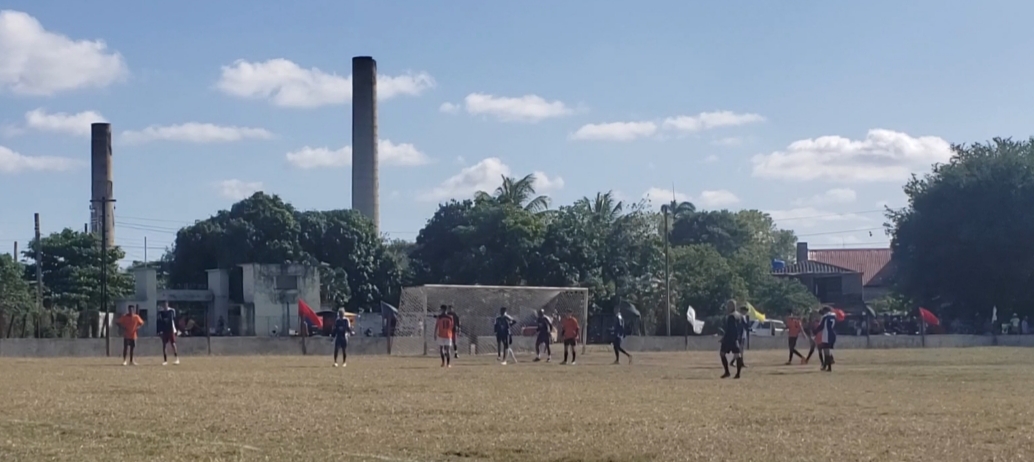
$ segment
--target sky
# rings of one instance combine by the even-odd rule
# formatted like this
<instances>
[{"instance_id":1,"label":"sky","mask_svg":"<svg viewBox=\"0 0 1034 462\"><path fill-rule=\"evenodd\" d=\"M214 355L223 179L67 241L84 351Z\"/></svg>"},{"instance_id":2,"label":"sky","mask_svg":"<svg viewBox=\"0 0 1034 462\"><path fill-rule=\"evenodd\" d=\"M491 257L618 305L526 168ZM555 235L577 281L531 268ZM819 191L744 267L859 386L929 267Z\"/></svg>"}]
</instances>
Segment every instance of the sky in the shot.
<instances>
[{"instance_id":1,"label":"sky","mask_svg":"<svg viewBox=\"0 0 1034 462\"><path fill-rule=\"evenodd\" d=\"M82 226L89 221L89 125L100 120L112 123L116 240L133 260L154 259L174 241L177 228L205 218L258 190L278 195L303 211L350 208L351 57L372 55L378 64L381 231L391 237L412 240L442 202L498 187L501 177L534 174L536 188L559 205L609 190L626 202L688 200L705 209L760 209L815 248L887 247L883 208L904 206L903 182L951 156L951 144L984 142L996 137L1027 138L1034 123L1034 34L1028 33L1034 2L934 0L846 2L525 1L508 3L454 0L445 8L438 2L328 1L273 2L264 0L163 2L4 0L0 22L0 253L33 238L33 213L40 213L43 234Z\"/></svg>"}]
</instances>

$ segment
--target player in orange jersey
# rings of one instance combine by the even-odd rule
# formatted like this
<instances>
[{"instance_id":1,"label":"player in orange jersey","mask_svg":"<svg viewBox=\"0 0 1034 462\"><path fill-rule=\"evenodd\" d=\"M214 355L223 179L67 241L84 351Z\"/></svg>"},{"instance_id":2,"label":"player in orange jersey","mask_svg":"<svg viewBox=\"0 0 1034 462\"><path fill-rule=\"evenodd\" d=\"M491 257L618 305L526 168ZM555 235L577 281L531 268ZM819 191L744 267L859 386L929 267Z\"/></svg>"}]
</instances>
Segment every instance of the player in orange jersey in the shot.
<instances>
[{"instance_id":1,"label":"player in orange jersey","mask_svg":"<svg viewBox=\"0 0 1034 462\"><path fill-rule=\"evenodd\" d=\"M562 320L561 325L561 333L563 338L564 352L564 361L560 364L568 364L568 349L570 349L571 358L570 365L576 365L576 347L580 332L580 327L578 321L574 316L572 312L568 311Z\"/></svg>"},{"instance_id":2,"label":"player in orange jersey","mask_svg":"<svg viewBox=\"0 0 1034 462\"><path fill-rule=\"evenodd\" d=\"M135 366L137 364L134 357L136 343L138 336L138 331L139 327L143 326L144 322L140 316L136 312L135 306L130 305L128 309L127 313L122 316L118 322L123 329L124 344L123 355L123 365L131 364Z\"/></svg>"},{"instance_id":3,"label":"player in orange jersey","mask_svg":"<svg viewBox=\"0 0 1034 462\"><path fill-rule=\"evenodd\" d=\"M786 321L789 352L789 357L786 364L788 365L792 364L794 355L798 356L801 360L803 364L804 357L800 352L796 350L796 345L802 330L802 325L800 319L794 316L790 316Z\"/></svg>"},{"instance_id":4,"label":"player in orange jersey","mask_svg":"<svg viewBox=\"0 0 1034 462\"><path fill-rule=\"evenodd\" d=\"M435 332L442 362L441 367L451 367L451 363L454 329L455 325L453 319L448 313L448 305L441 305L440 310L440 314L437 319Z\"/></svg>"}]
</instances>

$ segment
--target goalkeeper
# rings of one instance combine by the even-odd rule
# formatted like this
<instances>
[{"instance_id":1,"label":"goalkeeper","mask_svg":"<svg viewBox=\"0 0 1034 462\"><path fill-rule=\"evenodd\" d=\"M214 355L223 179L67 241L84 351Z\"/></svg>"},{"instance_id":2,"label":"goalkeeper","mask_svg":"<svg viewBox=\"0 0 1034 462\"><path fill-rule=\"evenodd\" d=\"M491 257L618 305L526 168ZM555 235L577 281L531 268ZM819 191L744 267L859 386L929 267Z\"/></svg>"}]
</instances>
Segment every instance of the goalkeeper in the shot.
<instances>
[{"instance_id":1,"label":"goalkeeper","mask_svg":"<svg viewBox=\"0 0 1034 462\"><path fill-rule=\"evenodd\" d=\"M511 328L516 324L516 320L507 314L507 307L500 307L499 316L495 319L494 330L496 335L497 345L497 359L501 361L503 366L507 364L506 359L508 354L515 364L517 362L511 348L512 340L512 335Z\"/></svg>"}]
</instances>

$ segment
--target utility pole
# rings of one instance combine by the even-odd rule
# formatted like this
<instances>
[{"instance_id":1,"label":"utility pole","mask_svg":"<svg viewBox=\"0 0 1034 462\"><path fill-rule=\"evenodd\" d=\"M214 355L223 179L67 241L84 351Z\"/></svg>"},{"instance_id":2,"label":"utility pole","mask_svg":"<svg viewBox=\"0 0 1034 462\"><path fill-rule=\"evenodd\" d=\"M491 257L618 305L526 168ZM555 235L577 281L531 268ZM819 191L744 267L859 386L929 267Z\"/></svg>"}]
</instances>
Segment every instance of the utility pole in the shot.
<instances>
[{"instance_id":1,"label":"utility pole","mask_svg":"<svg viewBox=\"0 0 1034 462\"><path fill-rule=\"evenodd\" d=\"M144 236L144 262L145 266L147 265L148 261L148 247L147 238L148 237Z\"/></svg>"},{"instance_id":2,"label":"utility pole","mask_svg":"<svg viewBox=\"0 0 1034 462\"><path fill-rule=\"evenodd\" d=\"M13 247L13 252L12 256L13 256L15 261L19 261L18 252L18 243L19 242L15 241Z\"/></svg>"},{"instance_id":3,"label":"utility pole","mask_svg":"<svg viewBox=\"0 0 1034 462\"><path fill-rule=\"evenodd\" d=\"M42 249L40 225L40 217L39 213L34 213L34 220L35 236L36 246L35 250L36 270L36 304L37 310L42 310L43 305L42 298Z\"/></svg>"},{"instance_id":4,"label":"utility pole","mask_svg":"<svg viewBox=\"0 0 1034 462\"><path fill-rule=\"evenodd\" d=\"M111 356L110 334L111 326L111 314L108 299L108 226L100 226L101 234L101 272L101 301L104 314L104 326L106 350L106 356ZM105 196L98 200L90 201L96 204L99 203L101 210L101 223L104 224L108 223L108 211L107 204L116 201Z\"/></svg>"},{"instance_id":5,"label":"utility pole","mask_svg":"<svg viewBox=\"0 0 1034 462\"><path fill-rule=\"evenodd\" d=\"M670 303L671 305L670 286L670 266L668 218L668 208L663 209L664 225L664 242L665 264L665 289L666 301L665 305L667 313L667 336L671 336L671 324L672 320Z\"/></svg>"}]
</instances>

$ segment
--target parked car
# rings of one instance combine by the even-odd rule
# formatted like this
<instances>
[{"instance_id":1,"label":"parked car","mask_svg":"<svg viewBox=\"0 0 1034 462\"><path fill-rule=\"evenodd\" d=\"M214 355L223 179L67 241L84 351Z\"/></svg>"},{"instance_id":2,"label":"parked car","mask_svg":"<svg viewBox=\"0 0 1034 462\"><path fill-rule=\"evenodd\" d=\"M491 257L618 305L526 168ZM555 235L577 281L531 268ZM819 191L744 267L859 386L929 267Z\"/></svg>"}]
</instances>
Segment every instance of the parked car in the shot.
<instances>
[{"instance_id":1,"label":"parked car","mask_svg":"<svg viewBox=\"0 0 1034 462\"><path fill-rule=\"evenodd\" d=\"M756 336L773 336L784 335L786 330L785 322L778 320L774 320L758 321L756 320L752 322L751 329L751 335Z\"/></svg>"}]
</instances>

